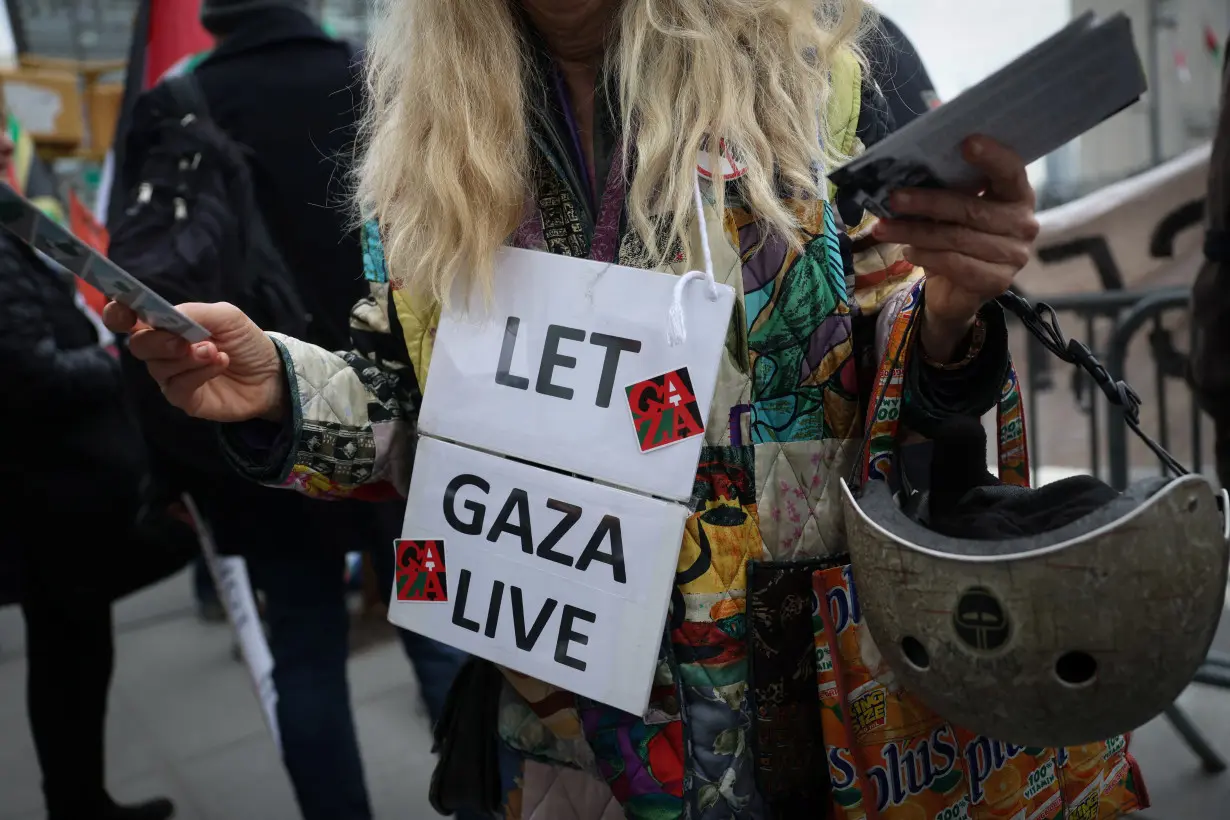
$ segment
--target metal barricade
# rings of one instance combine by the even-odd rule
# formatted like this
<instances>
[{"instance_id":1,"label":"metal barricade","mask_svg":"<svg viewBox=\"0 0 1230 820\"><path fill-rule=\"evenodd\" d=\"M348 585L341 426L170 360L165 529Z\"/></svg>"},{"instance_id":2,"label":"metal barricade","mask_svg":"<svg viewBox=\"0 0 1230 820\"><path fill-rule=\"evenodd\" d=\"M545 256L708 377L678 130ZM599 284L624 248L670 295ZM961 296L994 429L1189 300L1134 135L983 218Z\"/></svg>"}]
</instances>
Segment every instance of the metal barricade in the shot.
<instances>
[{"instance_id":1,"label":"metal barricade","mask_svg":"<svg viewBox=\"0 0 1230 820\"><path fill-rule=\"evenodd\" d=\"M1206 464L1204 421L1186 386L1186 353L1175 344L1175 330L1166 324L1167 319L1187 312L1191 289L1181 286L1145 291L1117 290L1043 297L1021 294L1034 302L1044 302L1056 310L1063 332L1088 344L1114 378L1125 378L1142 398L1149 418L1156 414L1156 423L1145 428L1195 472L1203 472ZM1130 432L1118 408L1109 406L1086 372L1061 364L1032 337L1026 339L1023 386L1030 437L1030 458L1035 467L1049 466L1042 447L1048 431L1046 415L1041 408L1041 395L1058 389L1057 377L1067 373L1069 390L1086 425L1087 464L1079 465L1118 489L1126 489L1132 477ZM1153 383L1148 385L1128 374L1128 351L1142 329L1147 328ZM1189 397L1187 447L1174 450L1176 439L1172 434L1173 386L1181 385L1181 395Z\"/></svg>"},{"instance_id":2,"label":"metal barricade","mask_svg":"<svg viewBox=\"0 0 1230 820\"><path fill-rule=\"evenodd\" d=\"M1154 400L1159 419L1156 429L1156 439L1163 448L1171 450L1169 383L1181 384L1189 403L1190 459L1181 459L1192 472L1203 472L1203 416L1188 385L1187 376L1188 366L1187 355L1175 347L1172 332L1163 322L1167 314L1187 314L1190 306L1190 288L1178 287L1157 291L1138 297L1138 301L1119 317L1106 351L1105 365L1113 378L1125 378L1129 347L1139 332L1150 326L1149 343L1154 373L1155 389L1147 395ZM1129 467L1129 430L1121 413L1111 413L1107 420L1107 444L1110 476L1109 483L1117 489L1125 489L1130 482ZM1133 385L1139 393L1142 386ZM1189 351L1191 327L1189 322Z\"/></svg>"}]
</instances>

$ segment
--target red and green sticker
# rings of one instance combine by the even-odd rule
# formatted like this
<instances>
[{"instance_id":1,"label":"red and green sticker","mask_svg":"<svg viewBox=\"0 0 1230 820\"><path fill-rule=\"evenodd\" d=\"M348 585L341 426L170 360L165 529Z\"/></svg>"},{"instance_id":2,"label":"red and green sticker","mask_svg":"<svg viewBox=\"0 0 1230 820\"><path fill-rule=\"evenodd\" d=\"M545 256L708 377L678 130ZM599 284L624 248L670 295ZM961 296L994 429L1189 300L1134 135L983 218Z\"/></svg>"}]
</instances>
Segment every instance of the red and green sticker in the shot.
<instances>
[{"instance_id":1,"label":"red and green sticker","mask_svg":"<svg viewBox=\"0 0 1230 820\"><path fill-rule=\"evenodd\" d=\"M395 541L396 566L395 584L397 600L409 602L444 602L448 601L443 540L401 540Z\"/></svg>"},{"instance_id":2,"label":"red and green sticker","mask_svg":"<svg viewBox=\"0 0 1230 820\"><path fill-rule=\"evenodd\" d=\"M704 425L688 371L685 367L626 387L626 394L641 452L647 452L703 434Z\"/></svg>"}]
</instances>

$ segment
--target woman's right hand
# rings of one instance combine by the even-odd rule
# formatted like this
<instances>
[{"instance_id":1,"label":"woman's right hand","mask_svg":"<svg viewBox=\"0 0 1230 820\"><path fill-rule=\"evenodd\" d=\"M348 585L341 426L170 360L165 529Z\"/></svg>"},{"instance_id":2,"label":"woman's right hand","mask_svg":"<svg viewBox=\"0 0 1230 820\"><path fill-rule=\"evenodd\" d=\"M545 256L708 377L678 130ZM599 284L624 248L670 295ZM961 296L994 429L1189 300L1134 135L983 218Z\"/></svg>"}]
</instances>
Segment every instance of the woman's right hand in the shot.
<instances>
[{"instance_id":1,"label":"woman's right hand","mask_svg":"<svg viewBox=\"0 0 1230 820\"><path fill-rule=\"evenodd\" d=\"M112 301L104 310L104 323L114 333L130 333L128 348L135 357L144 362L169 402L193 417L223 422L236 422L259 418L280 421L284 416L287 399L283 362L272 340L238 308L228 303L186 303L176 308L210 332L210 340L192 344L170 332L143 327L136 329L138 318L132 309Z\"/></svg>"}]
</instances>

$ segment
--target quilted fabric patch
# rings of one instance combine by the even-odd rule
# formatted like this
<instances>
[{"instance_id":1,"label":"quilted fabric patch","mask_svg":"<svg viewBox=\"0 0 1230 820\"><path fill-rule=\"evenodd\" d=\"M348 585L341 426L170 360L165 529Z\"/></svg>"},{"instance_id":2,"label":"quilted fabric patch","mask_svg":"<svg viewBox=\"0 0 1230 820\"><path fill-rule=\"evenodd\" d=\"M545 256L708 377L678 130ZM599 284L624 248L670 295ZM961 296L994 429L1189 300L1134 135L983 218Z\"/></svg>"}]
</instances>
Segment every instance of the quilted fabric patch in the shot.
<instances>
[{"instance_id":1,"label":"quilted fabric patch","mask_svg":"<svg viewBox=\"0 0 1230 820\"><path fill-rule=\"evenodd\" d=\"M379 226L375 219L365 221L362 227L361 238L363 257L364 276L370 282L383 284L388 282L388 271Z\"/></svg>"}]
</instances>

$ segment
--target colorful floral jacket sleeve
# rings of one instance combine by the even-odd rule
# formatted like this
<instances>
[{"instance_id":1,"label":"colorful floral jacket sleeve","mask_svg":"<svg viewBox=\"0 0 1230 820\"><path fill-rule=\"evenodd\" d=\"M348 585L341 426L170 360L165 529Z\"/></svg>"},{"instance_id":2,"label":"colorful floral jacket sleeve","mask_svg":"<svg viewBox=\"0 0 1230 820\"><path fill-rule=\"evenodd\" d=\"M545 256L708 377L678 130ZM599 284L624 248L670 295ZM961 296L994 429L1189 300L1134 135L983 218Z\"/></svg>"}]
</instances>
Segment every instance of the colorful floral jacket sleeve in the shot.
<instances>
[{"instance_id":1,"label":"colorful floral jacket sleeve","mask_svg":"<svg viewBox=\"0 0 1230 820\"><path fill-rule=\"evenodd\" d=\"M249 479L295 489L315 497L381 500L407 494L416 419L422 397L400 323L396 320L398 299L388 280L375 228L364 228L365 269L371 292L351 310L352 350L337 353L279 334L270 333L284 361L290 400L290 417L281 426L258 422L223 426L223 440L231 460Z\"/></svg>"}]
</instances>

